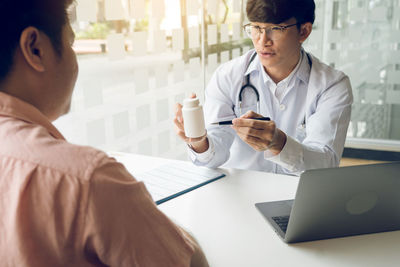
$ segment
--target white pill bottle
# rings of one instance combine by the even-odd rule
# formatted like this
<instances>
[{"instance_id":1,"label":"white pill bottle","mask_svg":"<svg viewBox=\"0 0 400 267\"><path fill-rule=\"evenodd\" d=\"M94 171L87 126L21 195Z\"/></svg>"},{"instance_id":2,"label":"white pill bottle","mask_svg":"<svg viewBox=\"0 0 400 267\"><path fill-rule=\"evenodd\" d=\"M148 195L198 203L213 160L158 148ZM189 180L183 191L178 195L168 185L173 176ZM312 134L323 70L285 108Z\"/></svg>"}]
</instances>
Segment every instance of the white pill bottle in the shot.
<instances>
[{"instance_id":1,"label":"white pill bottle","mask_svg":"<svg viewBox=\"0 0 400 267\"><path fill-rule=\"evenodd\" d=\"M184 122L184 127L185 135L190 138L197 138L205 135L206 133L205 127L204 116L202 107L198 98L188 98L183 101L182 115Z\"/></svg>"}]
</instances>

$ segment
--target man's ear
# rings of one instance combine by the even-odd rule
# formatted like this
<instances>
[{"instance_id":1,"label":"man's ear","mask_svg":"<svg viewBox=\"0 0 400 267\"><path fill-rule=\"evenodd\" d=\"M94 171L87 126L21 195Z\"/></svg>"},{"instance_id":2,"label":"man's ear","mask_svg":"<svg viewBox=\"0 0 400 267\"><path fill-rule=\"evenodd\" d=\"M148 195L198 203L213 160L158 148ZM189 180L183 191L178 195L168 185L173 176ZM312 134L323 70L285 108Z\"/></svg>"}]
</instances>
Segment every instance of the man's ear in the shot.
<instances>
[{"instance_id":1,"label":"man's ear","mask_svg":"<svg viewBox=\"0 0 400 267\"><path fill-rule=\"evenodd\" d=\"M301 24L300 29L300 43L303 43L308 37L311 33L312 29L312 24L310 22L306 22L308 23Z\"/></svg>"},{"instance_id":2,"label":"man's ear","mask_svg":"<svg viewBox=\"0 0 400 267\"><path fill-rule=\"evenodd\" d=\"M20 39L20 47L22 54L28 65L38 72L45 72L44 58L43 58L45 47L45 41L47 41L43 39L43 35L36 27L29 27L25 28L21 34Z\"/></svg>"}]
</instances>

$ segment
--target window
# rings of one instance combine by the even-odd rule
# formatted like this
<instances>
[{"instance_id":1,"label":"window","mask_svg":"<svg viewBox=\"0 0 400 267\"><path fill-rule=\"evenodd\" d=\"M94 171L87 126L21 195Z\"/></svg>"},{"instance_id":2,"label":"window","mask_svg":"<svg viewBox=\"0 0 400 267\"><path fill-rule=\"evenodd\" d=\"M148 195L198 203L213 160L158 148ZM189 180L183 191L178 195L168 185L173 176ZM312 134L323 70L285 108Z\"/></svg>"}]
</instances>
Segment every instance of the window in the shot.
<instances>
[{"instance_id":1,"label":"window","mask_svg":"<svg viewBox=\"0 0 400 267\"><path fill-rule=\"evenodd\" d=\"M327 1L316 1L316 20L313 31L305 46L306 50L316 55L324 62L346 73L350 78L353 87L354 103L352 109L352 115L347 137L346 146L360 148L400 151L400 37L400 4L398 0L329 0Z\"/></svg>"}]
</instances>

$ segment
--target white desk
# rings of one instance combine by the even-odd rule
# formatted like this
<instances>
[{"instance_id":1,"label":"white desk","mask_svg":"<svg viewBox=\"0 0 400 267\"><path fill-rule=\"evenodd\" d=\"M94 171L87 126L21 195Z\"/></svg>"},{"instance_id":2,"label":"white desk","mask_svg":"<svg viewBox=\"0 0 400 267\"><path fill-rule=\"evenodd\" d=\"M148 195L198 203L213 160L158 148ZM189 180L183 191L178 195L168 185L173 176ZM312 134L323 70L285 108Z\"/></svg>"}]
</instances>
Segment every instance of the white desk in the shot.
<instances>
[{"instance_id":1,"label":"white desk","mask_svg":"<svg viewBox=\"0 0 400 267\"><path fill-rule=\"evenodd\" d=\"M228 169L221 169L227 176L223 178L160 205L159 208L177 223L192 232L201 245L212 267L233 267L286 266L400 266L400 231L332 239L288 245L281 240L268 223L256 209L253 203L294 198L298 181L295 177L259 172ZM164 159L136 155L132 155L132 160L129 164L130 170L136 166L139 172L169 161Z\"/></svg>"}]
</instances>

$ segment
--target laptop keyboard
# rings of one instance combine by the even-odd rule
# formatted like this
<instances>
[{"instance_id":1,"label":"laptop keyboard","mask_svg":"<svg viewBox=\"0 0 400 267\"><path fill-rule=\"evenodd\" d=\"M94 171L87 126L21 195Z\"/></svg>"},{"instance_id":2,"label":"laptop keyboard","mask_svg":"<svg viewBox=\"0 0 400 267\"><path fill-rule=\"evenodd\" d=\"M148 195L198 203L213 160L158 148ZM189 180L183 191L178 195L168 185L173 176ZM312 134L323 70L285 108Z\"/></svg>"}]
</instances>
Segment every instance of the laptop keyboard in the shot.
<instances>
[{"instance_id":1,"label":"laptop keyboard","mask_svg":"<svg viewBox=\"0 0 400 267\"><path fill-rule=\"evenodd\" d=\"M284 233L286 233L287 227L289 220L289 216L275 216L277 217L272 217L272 218Z\"/></svg>"}]
</instances>

